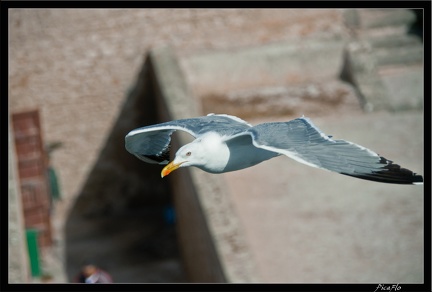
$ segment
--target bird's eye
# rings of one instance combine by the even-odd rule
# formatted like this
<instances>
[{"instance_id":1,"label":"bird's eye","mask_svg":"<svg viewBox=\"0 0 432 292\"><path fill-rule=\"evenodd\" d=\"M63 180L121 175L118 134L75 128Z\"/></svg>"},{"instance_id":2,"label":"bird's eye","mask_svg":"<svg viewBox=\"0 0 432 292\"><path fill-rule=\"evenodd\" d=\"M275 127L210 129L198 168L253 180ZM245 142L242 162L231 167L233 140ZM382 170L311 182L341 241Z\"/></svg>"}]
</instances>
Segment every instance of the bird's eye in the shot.
<instances>
[{"instance_id":1,"label":"bird's eye","mask_svg":"<svg viewBox=\"0 0 432 292\"><path fill-rule=\"evenodd\" d=\"M186 155L187 156L191 156L191 152L187 152Z\"/></svg>"}]
</instances>

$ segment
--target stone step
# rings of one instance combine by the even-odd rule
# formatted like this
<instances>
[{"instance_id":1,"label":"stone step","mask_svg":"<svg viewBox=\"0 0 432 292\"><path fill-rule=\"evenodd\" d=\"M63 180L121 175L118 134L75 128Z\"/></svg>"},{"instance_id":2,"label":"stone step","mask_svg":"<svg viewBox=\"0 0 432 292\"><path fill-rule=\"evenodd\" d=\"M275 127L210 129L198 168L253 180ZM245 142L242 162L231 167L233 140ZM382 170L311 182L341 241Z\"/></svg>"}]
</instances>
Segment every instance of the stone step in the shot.
<instances>
[{"instance_id":1,"label":"stone step","mask_svg":"<svg viewBox=\"0 0 432 292\"><path fill-rule=\"evenodd\" d=\"M387 109L394 111L410 110L415 109L415 110L423 108L423 101L424 97L423 88L424 79L423 70L423 66L395 66L391 67L378 67L378 75L381 80L383 85L387 92L387 103L388 101Z\"/></svg>"},{"instance_id":2,"label":"stone step","mask_svg":"<svg viewBox=\"0 0 432 292\"><path fill-rule=\"evenodd\" d=\"M422 107L423 70L423 66L422 62L423 50L421 46L385 49L371 49L371 45L364 42L354 42L347 46L344 71L346 78L357 90L361 98L363 107L366 111L381 110L389 110L393 111L407 109L417 109Z\"/></svg>"},{"instance_id":3,"label":"stone step","mask_svg":"<svg viewBox=\"0 0 432 292\"><path fill-rule=\"evenodd\" d=\"M357 11L358 13L358 24L361 29L373 29L392 26L403 26L408 27L412 25L416 20L416 15L412 10L402 9L361 9Z\"/></svg>"},{"instance_id":4,"label":"stone step","mask_svg":"<svg viewBox=\"0 0 432 292\"><path fill-rule=\"evenodd\" d=\"M402 34L398 34L396 35L389 35L385 37L376 37L362 38L369 42L373 48L386 48L396 47L419 46L423 46L421 39L417 36L413 35Z\"/></svg>"},{"instance_id":5,"label":"stone step","mask_svg":"<svg viewBox=\"0 0 432 292\"><path fill-rule=\"evenodd\" d=\"M363 108L367 111L380 110L387 110L394 111L410 109L417 109L422 107L423 69L423 45L421 37L409 34L410 29L416 21L415 11L403 9L362 9L360 10L350 10L345 13L346 25L353 30L356 39L347 46L344 71L348 81L354 85L362 101Z\"/></svg>"},{"instance_id":6,"label":"stone step","mask_svg":"<svg viewBox=\"0 0 432 292\"><path fill-rule=\"evenodd\" d=\"M398 47L375 49L373 51L373 57L375 58L376 66L401 65L410 65L420 63L420 65L423 61L423 46L413 46L411 47Z\"/></svg>"}]
</instances>

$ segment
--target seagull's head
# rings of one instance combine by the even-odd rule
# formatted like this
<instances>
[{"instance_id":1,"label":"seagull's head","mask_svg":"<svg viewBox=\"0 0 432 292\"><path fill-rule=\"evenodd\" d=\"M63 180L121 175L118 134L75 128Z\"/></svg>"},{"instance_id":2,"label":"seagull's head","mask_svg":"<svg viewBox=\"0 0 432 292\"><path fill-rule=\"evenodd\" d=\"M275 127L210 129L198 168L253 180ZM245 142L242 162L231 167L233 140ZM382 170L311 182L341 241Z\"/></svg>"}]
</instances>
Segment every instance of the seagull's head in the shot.
<instances>
[{"instance_id":1,"label":"seagull's head","mask_svg":"<svg viewBox=\"0 0 432 292\"><path fill-rule=\"evenodd\" d=\"M230 152L225 142L222 141L221 136L213 133L210 133L195 140L190 143L185 145L178 150L173 161L164 167L161 173L162 178L178 168L183 167L194 166L211 173L222 173L229 159Z\"/></svg>"},{"instance_id":2,"label":"seagull's head","mask_svg":"<svg viewBox=\"0 0 432 292\"><path fill-rule=\"evenodd\" d=\"M205 151L203 146L200 140L197 140L185 145L179 149L176 153L175 158L167 165L163 169L161 173L162 178L166 176L175 170L181 167L195 166L199 167L205 165L206 163L205 155Z\"/></svg>"}]
</instances>

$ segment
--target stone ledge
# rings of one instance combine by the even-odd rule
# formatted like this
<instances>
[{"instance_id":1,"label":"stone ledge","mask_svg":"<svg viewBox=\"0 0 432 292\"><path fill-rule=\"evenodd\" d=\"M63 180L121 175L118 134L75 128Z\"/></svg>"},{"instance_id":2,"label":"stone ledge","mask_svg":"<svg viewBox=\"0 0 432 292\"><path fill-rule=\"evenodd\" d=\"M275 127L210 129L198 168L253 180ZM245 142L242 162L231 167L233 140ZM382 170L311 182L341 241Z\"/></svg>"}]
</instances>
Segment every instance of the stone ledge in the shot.
<instances>
[{"instance_id":1,"label":"stone ledge","mask_svg":"<svg viewBox=\"0 0 432 292\"><path fill-rule=\"evenodd\" d=\"M254 270L254 264L240 227L238 218L230 200L230 196L221 177L209 174L193 168L186 168L169 176L171 184L175 205L178 216L177 220L179 235L180 247L185 265L191 281L196 282L227 282L231 283L250 282L256 282L258 278ZM161 120L172 120L197 116L201 115L198 111L186 82L180 69L178 61L172 50L167 47L152 50L150 54L151 69L156 86L158 109ZM184 135L175 135L173 142L174 149L188 142Z\"/></svg>"}]
</instances>

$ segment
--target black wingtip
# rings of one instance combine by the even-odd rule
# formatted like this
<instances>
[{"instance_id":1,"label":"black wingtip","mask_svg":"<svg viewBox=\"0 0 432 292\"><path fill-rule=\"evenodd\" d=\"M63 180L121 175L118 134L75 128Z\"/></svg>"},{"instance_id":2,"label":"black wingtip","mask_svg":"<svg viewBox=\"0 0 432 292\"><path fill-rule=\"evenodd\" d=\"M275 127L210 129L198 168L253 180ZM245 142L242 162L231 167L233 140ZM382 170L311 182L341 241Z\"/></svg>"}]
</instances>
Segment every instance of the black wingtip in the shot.
<instances>
[{"instance_id":1,"label":"black wingtip","mask_svg":"<svg viewBox=\"0 0 432 292\"><path fill-rule=\"evenodd\" d=\"M354 174L342 173L342 174L362 179L379 182L385 183L400 184L412 184L419 185L423 184L423 177L415 173L410 170L403 168L399 165L395 164L391 161L383 157L380 157L380 164L383 164L382 170L376 171L369 173L359 173Z\"/></svg>"}]
</instances>

